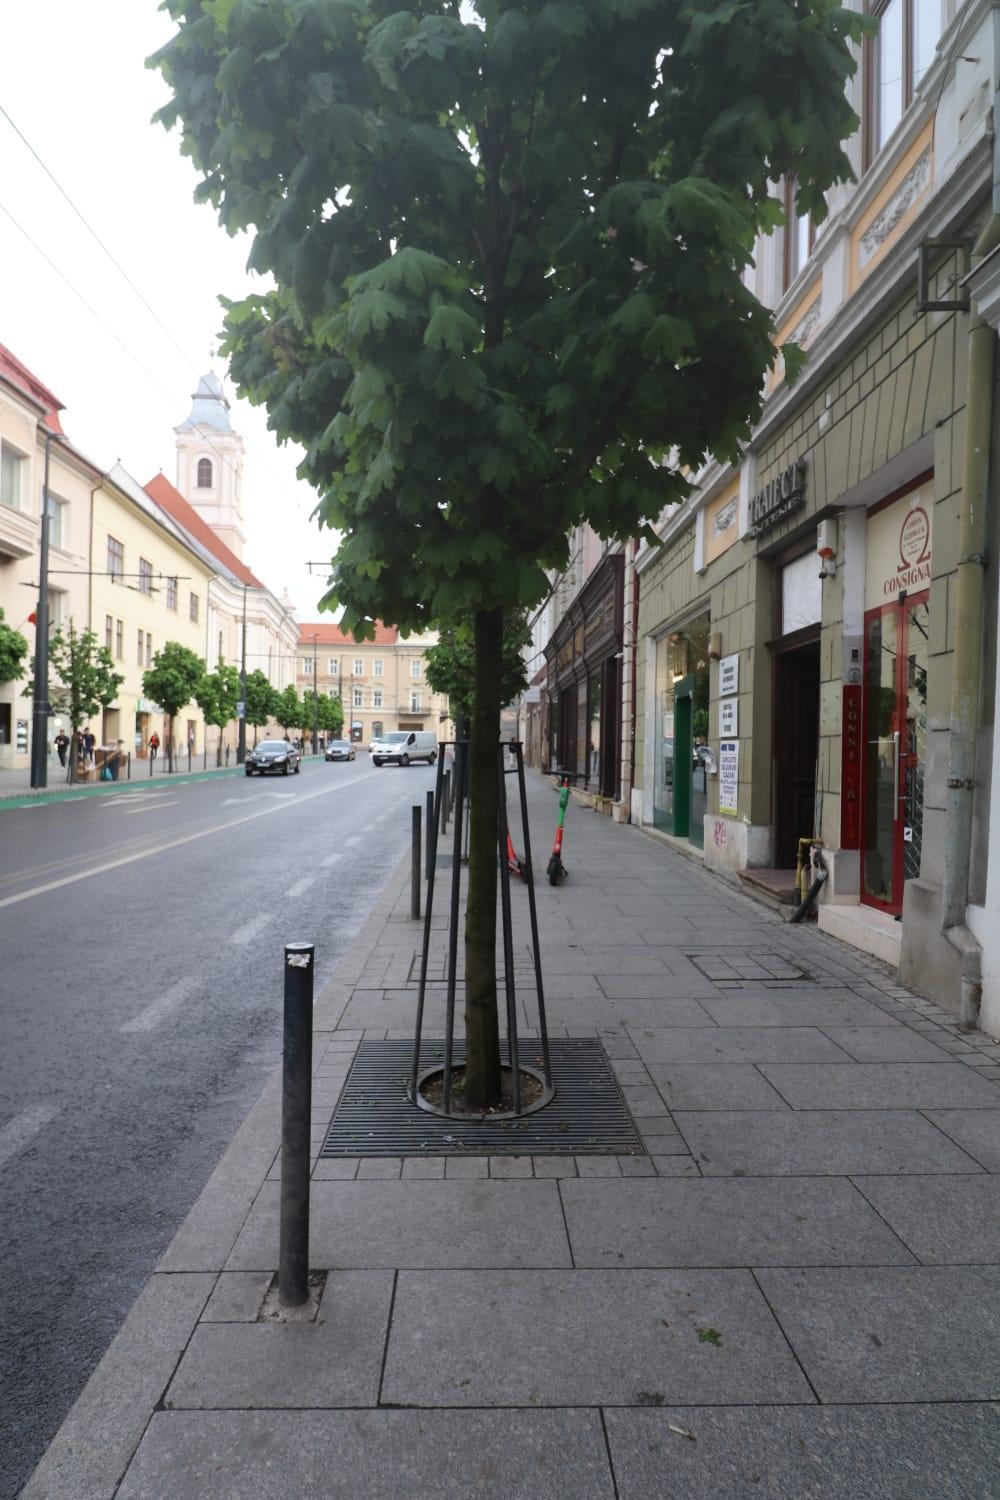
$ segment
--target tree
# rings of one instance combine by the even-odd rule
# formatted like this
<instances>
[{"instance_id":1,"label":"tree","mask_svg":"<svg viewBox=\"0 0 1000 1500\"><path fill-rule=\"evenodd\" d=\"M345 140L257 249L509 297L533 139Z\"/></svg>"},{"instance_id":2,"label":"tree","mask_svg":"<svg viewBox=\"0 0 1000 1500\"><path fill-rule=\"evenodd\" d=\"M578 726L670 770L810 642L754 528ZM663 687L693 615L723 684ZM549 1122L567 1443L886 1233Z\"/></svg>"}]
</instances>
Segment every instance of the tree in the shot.
<instances>
[{"instance_id":1,"label":"tree","mask_svg":"<svg viewBox=\"0 0 1000 1500\"><path fill-rule=\"evenodd\" d=\"M29 651L28 643L24 636L10 626L6 625L4 611L0 607L0 685L21 679L24 672L23 662Z\"/></svg>"},{"instance_id":2,"label":"tree","mask_svg":"<svg viewBox=\"0 0 1000 1500\"><path fill-rule=\"evenodd\" d=\"M279 696L263 671L257 669L246 677L246 720L256 729L267 723L271 717L276 716L276 706ZM256 745L257 736L255 731L254 744Z\"/></svg>"},{"instance_id":3,"label":"tree","mask_svg":"<svg viewBox=\"0 0 1000 1500\"><path fill-rule=\"evenodd\" d=\"M440 632L438 643L425 652L427 681L434 692L448 695L451 718L466 717L472 719L474 702L475 664L475 641L472 627L468 622L461 625L444 627ZM524 610L516 610L504 620L499 708L506 707L528 686L522 649L532 641Z\"/></svg>"},{"instance_id":4,"label":"tree","mask_svg":"<svg viewBox=\"0 0 1000 1500\"><path fill-rule=\"evenodd\" d=\"M319 706L319 727L324 733L336 738L341 736L343 730L344 718L343 706L340 697L321 696Z\"/></svg>"},{"instance_id":5,"label":"tree","mask_svg":"<svg viewBox=\"0 0 1000 1500\"><path fill-rule=\"evenodd\" d=\"M89 629L78 632L71 621L66 631L57 630L49 641L49 699L68 715L72 729L68 779L74 778L77 755L77 738L82 725L115 702L124 679L115 669L114 659L107 647L98 644L96 635ZM25 696L34 696L34 680L25 688Z\"/></svg>"},{"instance_id":6,"label":"tree","mask_svg":"<svg viewBox=\"0 0 1000 1500\"><path fill-rule=\"evenodd\" d=\"M174 719L177 713L194 698L205 673L205 662L195 652L179 643L170 641L154 655L152 667L143 673L143 690L145 695L159 705L168 718L168 772L173 772L173 759Z\"/></svg>"},{"instance_id":7,"label":"tree","mask_svg":"<svg viewBox=\"0 0 1000 1500\"><path fill-rule=\"evenodd\" d=\"M299 728L302 718L302 704L294 684L289 684L277 699L274 710L276 719L285 731L286 735L291 728Z\"/></svg>"},{"instance_id":8,"label":"tree","mask_svg":"<svg viewBox=\"0 0 1000 1500\"><path fill-rule=\"evenodd\" d=\"M227 306L225 347L240 394L267 407L270 428L307 450L299 473L319 489L322 522L341 533L325 604L343 603L342 629L368 637L379 615L406 630L464 624L475 639L475 712L472 730L469 888L466 917L466 1097L484 1107L499 1098L500 1074L495 970L497 783L492 745L498 738L504 614L543 598L547 569L566 566L568 532L586 518L604 538L628 538L689 491L685 475L709 452L732 459L760 415L765 374L775 358L773 318L743 283L757 234L784 221L770 185L795 174L797 211L824 218L824 190L851 174L841 143L858 125L844 93L862 20L829 0L310 0L164 0L180 29L155 58L174 94L159 119L182 127L182 147L203 175L197 196L212 203L229 233L256 228L250 266L273 279L273 290ZM784 366L794 374L797 351L787 345Z\"/></svg>"},{"instance_id":9,"label":"tree","mask_svg":"<svg viewBox=\"0 0 1000 1500\"><path fill-rule=\"evenodd\" d=\"M194 699L202 710L205 722L219 728L220 732L217 747L217 767L222 765L222 730L235 717L240 697L240 673L236 668L220 661L217 672L204 674L194 690Z\"/></svg>"}]
</instances>

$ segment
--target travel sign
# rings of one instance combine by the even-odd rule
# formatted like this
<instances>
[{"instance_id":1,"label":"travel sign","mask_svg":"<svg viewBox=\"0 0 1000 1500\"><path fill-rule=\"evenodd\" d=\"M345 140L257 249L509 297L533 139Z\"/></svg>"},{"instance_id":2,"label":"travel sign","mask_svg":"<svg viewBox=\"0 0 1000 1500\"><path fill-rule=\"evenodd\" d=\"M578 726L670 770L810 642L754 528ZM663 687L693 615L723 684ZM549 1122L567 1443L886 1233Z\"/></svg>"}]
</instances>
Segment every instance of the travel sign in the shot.
<instances>
[{"instance_id":1,"label":"travel sign","mask_svg":"<svg viewBox=\"0 0 1000 1500\"><path fill-rule=\"evenodd\" d=\"M754 495L749 502L749 535L756 536L767 530L798 508L803 503L806 462L800 459L787 466L782 472Z\"/></svg>"}]
</instances>

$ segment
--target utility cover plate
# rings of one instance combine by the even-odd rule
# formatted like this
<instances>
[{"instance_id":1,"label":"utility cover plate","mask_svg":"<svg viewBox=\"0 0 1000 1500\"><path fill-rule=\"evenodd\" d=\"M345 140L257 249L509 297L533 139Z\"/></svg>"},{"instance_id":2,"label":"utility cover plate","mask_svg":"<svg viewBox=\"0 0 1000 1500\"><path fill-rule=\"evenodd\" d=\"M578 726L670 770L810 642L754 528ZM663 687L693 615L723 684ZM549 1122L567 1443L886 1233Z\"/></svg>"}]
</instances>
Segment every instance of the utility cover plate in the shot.
<instances>
[{"instance_id":1,"label":"utility cover plate","mask_svg":"<svg viewBox=\"0 0 1000 1500\"><path fill-rule=\"evenodd\" d=\"M556 1096L543 1110L515 1119L485 1121L438 1117L413 1105L406 1096L412 1069L413 1042L404 1040L362 1042L337 1104L320 1157L350 1157L533 1154L646 1154L603 1046L597 1039L550 1039L550 1052ZM444 1040L424 1039L421 1050L421 1069L444 1063ZM521 1037L519 1059L532 1066L541 1066L537 1038ZM454 1065L464 1062L464 1042L455 1041ZM503 1064L510 1062L505 1040L500 1043Z\"/></svg>"}]
</instances>

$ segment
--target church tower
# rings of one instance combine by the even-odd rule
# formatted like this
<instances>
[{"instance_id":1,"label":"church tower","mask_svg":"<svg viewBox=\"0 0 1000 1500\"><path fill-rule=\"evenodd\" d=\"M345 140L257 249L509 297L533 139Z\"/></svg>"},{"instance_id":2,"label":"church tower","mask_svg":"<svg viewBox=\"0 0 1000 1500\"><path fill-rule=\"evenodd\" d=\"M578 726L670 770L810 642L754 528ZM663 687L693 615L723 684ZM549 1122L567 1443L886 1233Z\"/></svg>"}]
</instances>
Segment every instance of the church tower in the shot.
<instances>
[{"instance_id":1,"label":"church tower","mask_svg":"<svg viewBox=\"0 0 1000 1500\"><path fill-rule=\"evenodd\" d=\"M241 562L246 537L243 531L242 488L244 445L242 438L232 428L229 416L229 404L218 376L210 372L199 381L189 416L175 431L177 438L177 489Z\"/></svg>"}]
</instances>

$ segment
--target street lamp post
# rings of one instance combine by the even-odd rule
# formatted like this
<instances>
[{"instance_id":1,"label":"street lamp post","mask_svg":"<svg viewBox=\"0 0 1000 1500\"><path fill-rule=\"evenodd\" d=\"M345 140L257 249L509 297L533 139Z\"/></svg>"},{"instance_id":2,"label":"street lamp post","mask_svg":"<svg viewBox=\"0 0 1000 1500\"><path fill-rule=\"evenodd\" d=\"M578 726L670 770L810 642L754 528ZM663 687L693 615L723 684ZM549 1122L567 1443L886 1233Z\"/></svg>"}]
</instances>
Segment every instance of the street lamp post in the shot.
<instances>
[{"instance_id":1,"label":"street lamp post","mask_svg":"<svg viewBox=\"0 0 1000 1500\"><path fill-rule=\"evenodd\" d=\"M247 674L246 670L247 642L247 584L244 582L243 589L241 668L240 673L240 688L242 712L238 720L237 764L244 764L246 757Z\"/></svg>"},{"instance_id":2,"label":"street lamp post","mask_svg":"<svg viewBox=\"0 0 1000 1500\"><path fill-rule=\"evenodd\" d=\"M312 746L314 755L318 753L318 637L318 633L314 633L312 638L314 645L313 668L313 725Z\"/></svg>"},{"instance_id":3,"label":"street lamp post","mask_svg":"<svg viewBox=\"0 0 1000 1500\"><path fill-rule=\"evenodd\" d=\"M49 707L49 611L48 588L49 550L49 481L50 449L53 433L46 431L39 564L39 598L36 613L36 644L34 669L30 784L33 789L45 789L47 785L47 735ZM71 755L75 754L75 745L70 746Z\"/></svg>"}]
</instances>

